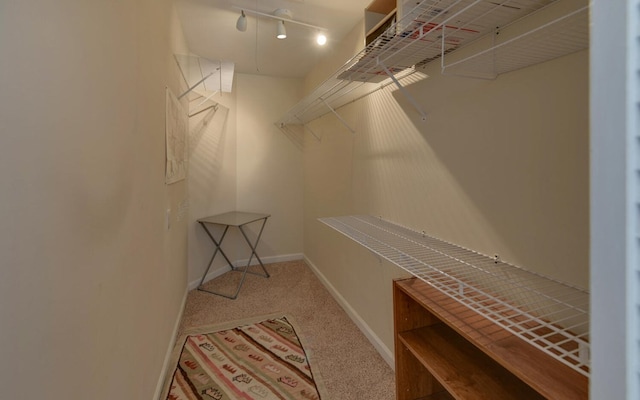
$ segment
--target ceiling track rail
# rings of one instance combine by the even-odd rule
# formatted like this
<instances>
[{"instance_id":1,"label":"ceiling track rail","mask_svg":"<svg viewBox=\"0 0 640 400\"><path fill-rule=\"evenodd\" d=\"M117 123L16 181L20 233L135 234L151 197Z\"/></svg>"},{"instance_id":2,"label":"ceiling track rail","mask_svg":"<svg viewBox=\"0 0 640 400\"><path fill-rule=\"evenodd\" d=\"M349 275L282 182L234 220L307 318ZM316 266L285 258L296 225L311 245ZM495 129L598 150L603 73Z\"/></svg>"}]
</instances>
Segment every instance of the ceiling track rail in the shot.
<instances>
[{"instance_id":1,"label":"ceiling track rail","mask_svg":"<svg viewBox=\"0 0 640 400\"><path fill-rule=\"evenodd\" d=\"M321 222L343 234L379 256L412 274L446 295L585 376L590 375L589 308L589 293L585 290L504 262L495 257L491 257L372 216L345 216L339 217L319 218Z\"/></svg>"},{"instance_id":2,"label":"ceiling track rail","mask_svg":"<svg viewBox=\"0 0 640 400\"><path fill-rule=\"evenodd\" d=\"M422 0L413 8L398 16L397 21L294 106L276 122L277 127L292 124L306 124L328 113L336 115L340 108L394 83L425 121L427 114L402 83L403 79L416 73L421 80L427 77L422 71L425 66L439 59L442 73L492 79L500 74L574 52L588 47L589 39L587 0Z\"/></svg>"}]
</instances>

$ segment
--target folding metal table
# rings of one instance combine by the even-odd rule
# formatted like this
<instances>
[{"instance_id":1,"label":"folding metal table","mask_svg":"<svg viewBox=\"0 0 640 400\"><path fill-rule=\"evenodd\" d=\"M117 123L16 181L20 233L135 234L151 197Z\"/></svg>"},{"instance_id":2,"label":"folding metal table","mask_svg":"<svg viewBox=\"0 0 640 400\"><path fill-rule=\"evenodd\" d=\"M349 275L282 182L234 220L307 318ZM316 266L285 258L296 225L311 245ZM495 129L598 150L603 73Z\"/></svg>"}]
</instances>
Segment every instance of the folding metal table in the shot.
<instances>
[{"instance_id":1,"label":"folding metal table","mask_svg":"<svg viewBox=\"0 0 640 400\"><path fill-rule=\"evenodd\" d=\"M270 214L253 213L247 212L233 211L225 213L207 217L197 220L201 225L216 247L206 270L203 275L199 285L197 289L202 291L232 299L236 299L244 282L247 273L265 277L267 278L270 276L256 252L257 246L265 226ZM214 260L219 251L233 271L241 271L242 275L236 290L235 294L231 295L210 290L203 287L203 283ZM242 234L251 249L251 254L248 262L245 267L239 268L232 263L224 252L221 247L223 241L230 227L237 227ZM251 242L243 227L249 224L258 222L262 221L260 230L254 243ZM219 240L217 241L207 225L215 225L224 226L224 230ZM250 266L254 256L265 274L249 271Z\"/></svg>"}]
</instances>

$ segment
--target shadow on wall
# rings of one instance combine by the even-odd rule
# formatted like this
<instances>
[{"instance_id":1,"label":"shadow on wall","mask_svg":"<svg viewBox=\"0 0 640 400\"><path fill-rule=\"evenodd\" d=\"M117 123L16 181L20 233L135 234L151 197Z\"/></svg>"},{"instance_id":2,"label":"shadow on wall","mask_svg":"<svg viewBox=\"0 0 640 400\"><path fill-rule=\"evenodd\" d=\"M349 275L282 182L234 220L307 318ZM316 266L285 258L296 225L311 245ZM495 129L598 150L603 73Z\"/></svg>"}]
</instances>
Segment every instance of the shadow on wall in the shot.
<instances>
[{"instance_id":1,"label":"shadow on wall","mask_svg":"<svg viewBox=\"0 0 640 400\"><path fill-rule=\"evenodd\" d=\"M199 118L192 122L190 131L189 152L190 167L189 176L189 186L193 185L192 196L202 193L207 193L207 190L201 190L201 189L214 187L219 175L223 161L223 145L225 128L229 109L219 104L217 111L212 109Z\"/></svg>"},{"instance_id":2,"label":"shadow on wall","mask_svg":"<svg viewBox=\"0 0 640 400\"><path fill-rule=\"evenodd\" d=\"M430 120L424 121L411 105L391 87L368 97L361 131L357 134L354 155L354 204L359 213L376 215L419 231L423 231L452 242L477 248L489 248L495 246L498 237L456 179L446 167L423 133L430 124ZM426 83L417 87L423 91L427 87ZM410 119L406 115L415 116L417 120Z\"/></svg>"},{"instance_id":3,"label":"shadow on wall","mask_svg":"<svg viewBox=\"0 0 640 400\"><path fill-rule=\"evenodd\" d=\"M408 117L410 127L394 133L382 147L392 155L400 150L404 152L393 174L409 178L405 185L424 185L425 189L417 196L426 198L424 212L441 215L421 219L449 236L443 239L455 241L462 237L462 244L488 254L499 253L503 259L543 274L584 287L588 287L589 210L588 107L588 53L584 51L521 70L505 74L492 81L444 76L434 73L432 78L406 88L429 113L425 122L408 101L398 90L393 92L394 101L384 101L385 106L397 107L403 111L387 110L390 126L406 126ZM456 230L474 231L473 225L483 229L472 234L490 236L486 242L442 227L446 223L457 225ZM375 155L377 137L369 137L367 157ZM457 189L468 200L466 216L463 208L465 200L453 198ZM372 104L374 114L382 111L377 104ZM395 192L408 189L400 187L390 191ZM370 181L381 180L374 175Z\"/></svg>"},{"instance_id":4,"label":"shadow on wall","mask_svg":"<svg viewBox=\"0 0 640 400\"><path fill-rule=\"evenodd\" d=\"M199 218L209 215L212 205L217 203L223 177L224 155L229 109L219 104L217 111L213 109L205 113L192 117L190 121L189 164L189 208L190 214L188 230L189 264L189 280L193 280L206 266L206 259L210 256L211 242L202 228L195 221Z\"/></svg>"}]
</instances>

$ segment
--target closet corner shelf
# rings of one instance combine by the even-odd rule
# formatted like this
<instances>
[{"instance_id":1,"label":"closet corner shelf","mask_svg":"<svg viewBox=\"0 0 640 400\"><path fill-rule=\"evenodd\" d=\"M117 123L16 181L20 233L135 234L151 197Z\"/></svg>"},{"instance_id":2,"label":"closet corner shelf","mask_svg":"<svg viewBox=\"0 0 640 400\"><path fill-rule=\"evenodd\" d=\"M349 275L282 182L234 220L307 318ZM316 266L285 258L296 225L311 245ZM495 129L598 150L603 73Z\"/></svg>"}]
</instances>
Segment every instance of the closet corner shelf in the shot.
<instances>
[{"instance_id":1,"label":"closet corner shelf","mask_svg":"<svg viewBox=\"0 0 640 400\"><path fill-rule=\"evenodd\" d=\"M376 254L410 273L447 298L463 305L501 329L531 345L583 376L588 377L590 372L589 349L589 293L585 290L558 281L442 240L412 230L372 216L344 216L318 219L323 223L343 234ZM482 336L481 332L473 333Z\"/></svg>"},{"instance_id":2,"label":"closet corner shelf","mask_svg":"<svg viewBox=\"0 0 640 400\"><path fill-rule=\"evenodd\" d=\"M402 79L414 74L427 64L440 58L443 73L482 78L494 78L498 75L587 48L589 44L588 7L587 0L422 0L382 34L347 62L325 81L293 107L275 123L284 130L288 124L303 125L358 99L368 95L381 88L394 83L402 89ZM424 113L407 92L403 92L424 117ZM445 63L445 56L455 61Z\"/></svg>"}]
</instances>

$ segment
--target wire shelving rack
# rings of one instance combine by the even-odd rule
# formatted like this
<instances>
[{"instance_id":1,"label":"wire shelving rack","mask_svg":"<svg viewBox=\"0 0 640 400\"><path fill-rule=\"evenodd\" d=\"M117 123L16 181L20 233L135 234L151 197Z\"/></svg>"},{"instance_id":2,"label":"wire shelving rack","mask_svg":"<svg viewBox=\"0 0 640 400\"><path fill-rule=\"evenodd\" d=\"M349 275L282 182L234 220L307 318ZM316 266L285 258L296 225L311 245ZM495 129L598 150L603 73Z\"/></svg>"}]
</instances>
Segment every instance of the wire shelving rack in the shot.
<instances>
[{"instance_id":1,"label":"wire shelving rack","mask_svg":"<svg viewBox=\"0 0 640 400\"><path fill-rule=\"evenodd\" d=\"M323 223L343 234L383 258L405 270L450 297L580 373L588 378L590 371L589 338L589 293L585 290L524 269L476 252L372 216L344 216L318 219Z\"/></svg>"},{"instance_id":2,"label":"wire shelving rack","mask_svg":"<svg viewBox=\"0 0 640 400\"><path fill-rule=\"evenodd\" d=\"M395 84L402 89L403 79L419 72L422 78L426 77L421 71L423 66L440 58L444 73L455 73L463 67L467 75L485 78L495 78L498 74L548 60L586 48L589 44L588 7L585 0L422 0L382 34L344 64L332 75L294 106L276 122L277 126L284 129L287 125L303 125L358 99L368 95L390 84ZM560 17L531 28L505 43L495 42L497 30L515 25L541 11L559 5L564 2L571 3L573 8L562 12ZM445 65L443 58L447 55L453 55L465 47L486 39L490 43L475 54ZM426 114L411 97L410 101L425 119ZM573 15L578 8L578 15Z\"/></svg>"}]
</instances>

